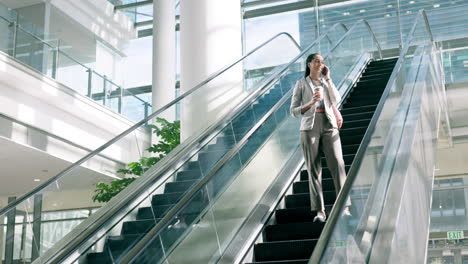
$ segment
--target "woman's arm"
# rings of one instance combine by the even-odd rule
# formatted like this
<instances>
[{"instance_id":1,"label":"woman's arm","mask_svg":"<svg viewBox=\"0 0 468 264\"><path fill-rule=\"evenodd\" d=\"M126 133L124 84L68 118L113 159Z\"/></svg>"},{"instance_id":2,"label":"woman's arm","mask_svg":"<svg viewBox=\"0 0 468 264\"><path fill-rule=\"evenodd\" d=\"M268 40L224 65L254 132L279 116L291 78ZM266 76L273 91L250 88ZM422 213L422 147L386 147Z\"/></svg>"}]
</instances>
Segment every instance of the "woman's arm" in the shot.
<instances>
[{"instance_id":1,"label":"woman's arm","mask_svg":"<svg viewBox=\"0 0 468 264\"><path fill-rule=\"evenodd\" d=\"M293 93L291 102L290 111L290 112L293 117L297 117L301 115L302 115L313 107L314 107L316 102L317 102L317 98L321 95L314 95L314 97L311 101L304 105L302 105L302 88L301 80L297 80Z\"/></svg>"},{"instance_id":2,"label":"woman's arm","mask_svg":"<svg viewBox=\"0 0 468 264\"><path fill-rule=\"evenodd\" d=\"M335 105L331 104L333 105L331 106L333 110L337 123L338 129L341 129L343 123L343 119L341 114L340 112Z\"/></svg>"}]
</instances>

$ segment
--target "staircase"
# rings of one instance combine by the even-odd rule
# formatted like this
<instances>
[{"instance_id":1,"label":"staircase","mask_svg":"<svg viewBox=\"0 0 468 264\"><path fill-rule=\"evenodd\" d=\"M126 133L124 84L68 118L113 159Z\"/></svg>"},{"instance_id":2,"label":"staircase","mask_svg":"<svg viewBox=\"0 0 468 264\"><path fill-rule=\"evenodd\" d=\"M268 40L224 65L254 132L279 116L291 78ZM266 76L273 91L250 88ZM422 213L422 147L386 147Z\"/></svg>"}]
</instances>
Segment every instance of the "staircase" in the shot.
<instances>
[{"instance_id":1,"label":"staircase","mask_svg":"<svg viewBox=\"0 0 468 264\"><path fill-rule=\"evenodd\" d=\"M175 174L174 181L165 183L163 194L152 195L151 206L138 208L135 220L130 220L123 223L118 236L106 236L102 252L93 252L86 254L87 264L103 264L112 263L135 244L152 228L156 225L177 202L217 164L246 134L294 85L295 81L300 78L302 73L290 73L282 78L275 86L266 93L260 96L253 104L236 116L226 128L209 144L202 149L191 161L186 163L183 168ZM255 139L251 138L240 150L234 158L218 172L222 175L217 175L212 184L209 195L213 198L226 187L246 162L253 156L256 151L276 128L273 122L266 121L255 133ZM190 206L190 210L186 210L166 228L171 229L170 238L163 234L165 251L177 241L198 219L208 204L208 194L203 192L196 195ZM272 119L278 123L289 115L289 102L276 112ZM164 254L162 249L156 245L152 250L150 258L154 260L163 258Z\"/></svg>"},{"instance_id":2,"label":"staircase","mask_svg":"<svg viewBox=\"0 0 468 264\"><path fill-rule=\"evenodd\" d=\"M263 242L254 245L253 260L249 263L278 264L307 264L325 224L326 223L312 222L317 212L310 209L309 187L307 171L301 171L300 181L293 183L292 194L285 197L285 209L276 209L275 214L276 223L265 227L263 234ZM343 105L341 111L344 121L340 134L346 171L350 168L363 137L390 76L397 59L390 59L381 61L372 61L367 67L361 78ZM327 215L329 215L337 195L335 191L334 185L324 157L322 157L323 173L322 171L324 197Z\"/></svg>"}]
</instances>

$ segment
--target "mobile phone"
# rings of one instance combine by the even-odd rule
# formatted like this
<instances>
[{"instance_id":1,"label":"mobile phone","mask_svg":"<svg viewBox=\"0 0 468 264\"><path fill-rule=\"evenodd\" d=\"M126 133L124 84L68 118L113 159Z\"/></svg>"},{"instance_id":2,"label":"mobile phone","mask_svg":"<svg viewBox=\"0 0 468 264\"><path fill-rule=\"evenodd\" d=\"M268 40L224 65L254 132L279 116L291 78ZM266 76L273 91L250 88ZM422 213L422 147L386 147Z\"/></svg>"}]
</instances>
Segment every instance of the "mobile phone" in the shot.
<instances>
[{"instance_id":1,"label":"mobile phone","mask_svg":"<svg viewBox=\"0 0 468 264\"><path fill-rule=\"evenodd\" d=\"M324 66L322 69L321 73L322 75L326 75L328 73L328 69L327 66Z\"/></svg>"}]
</instances>

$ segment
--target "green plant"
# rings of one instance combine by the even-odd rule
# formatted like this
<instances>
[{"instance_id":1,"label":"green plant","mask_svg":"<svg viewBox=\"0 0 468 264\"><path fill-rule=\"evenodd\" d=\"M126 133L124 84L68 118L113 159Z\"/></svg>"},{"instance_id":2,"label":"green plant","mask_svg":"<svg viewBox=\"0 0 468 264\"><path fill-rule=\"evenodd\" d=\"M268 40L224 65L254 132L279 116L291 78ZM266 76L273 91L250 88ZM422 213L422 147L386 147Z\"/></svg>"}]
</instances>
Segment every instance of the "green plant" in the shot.
<instances>
[{"instance_id":1,"label":"green plant","mask_svg":"<svg viewBox=\"0 0 468 264\"><path fill-rule=\"evenodd\" d=\"M109 184L99 182L96 186L95 194L92 198L94 202L107 202L134 181L138 177L142 175L163 158L171 151L180 144L180 121L170 122L162 118L156 118L156 125L151 125L154 134L156 134L160 140L147 149L148 152L156 154L151 157L143 157L138 161L129 163L125 169L120 169L116 172L128 175L133 175L135 176L116 180L112 180Z\"/></svg>"}]
</instances>

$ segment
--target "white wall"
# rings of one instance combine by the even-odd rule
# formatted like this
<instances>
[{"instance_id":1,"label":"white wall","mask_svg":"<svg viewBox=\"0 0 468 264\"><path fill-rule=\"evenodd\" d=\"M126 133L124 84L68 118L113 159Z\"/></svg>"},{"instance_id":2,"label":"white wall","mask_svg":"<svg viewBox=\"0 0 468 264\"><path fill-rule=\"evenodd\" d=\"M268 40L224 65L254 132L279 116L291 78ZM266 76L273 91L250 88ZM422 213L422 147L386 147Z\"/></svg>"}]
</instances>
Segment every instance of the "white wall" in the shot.
<instances>
[{"instance_id":1,"label":"white wall","mask_svg":"<svg viewBox=\"0 0 468 264\"><path fill-rule=\"evenodd\" d=\"M9 58L6 54L0 53L0 113L48 132L53 135L57 135L85 148L95 149L130 127L134 123L120 115L105 108L90 99L79 94L69 88L50 79ZM139 129L103 152L107 157L126 163L137 160L140 156L141 150L148 148L149 136L147 131ZM64 148L55 148L44 143L39 138L30 140L32 146L45 151L54 150L52 154L73 162L81 155L74 155L68 151L64 153L59 152ZM8 131L3 134L10 139L16 139L23 144L30 144L19 139L23 137L11 128L8 137Z\"/></svg>"}]
</instances>

